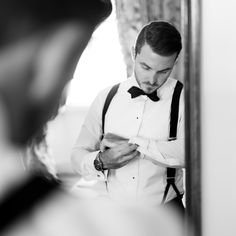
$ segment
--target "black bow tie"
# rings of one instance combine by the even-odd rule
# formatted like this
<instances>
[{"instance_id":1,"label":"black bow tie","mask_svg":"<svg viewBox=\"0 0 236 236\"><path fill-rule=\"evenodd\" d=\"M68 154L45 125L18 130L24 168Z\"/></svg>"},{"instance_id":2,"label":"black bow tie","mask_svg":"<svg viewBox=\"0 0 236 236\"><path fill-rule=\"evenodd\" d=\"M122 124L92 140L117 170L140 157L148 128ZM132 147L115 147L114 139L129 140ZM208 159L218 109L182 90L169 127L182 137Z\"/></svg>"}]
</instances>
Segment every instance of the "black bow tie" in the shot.
<instances>
[{"instance_id":1,"label":"black bow tie","mask_svg":"<svg viewBox=\"0 0 236 236\"><path fill-rule=\"evenodd\" d=\"M145 93L144 91L137 87L134 86L132 87L127 91L131 94L131 98L135 98L141 95L145 95L151 99L151 100L155 102L159 100L159 97L157 96L157 92L155 91L150 94Z\"/></svg>"}]
</instances>

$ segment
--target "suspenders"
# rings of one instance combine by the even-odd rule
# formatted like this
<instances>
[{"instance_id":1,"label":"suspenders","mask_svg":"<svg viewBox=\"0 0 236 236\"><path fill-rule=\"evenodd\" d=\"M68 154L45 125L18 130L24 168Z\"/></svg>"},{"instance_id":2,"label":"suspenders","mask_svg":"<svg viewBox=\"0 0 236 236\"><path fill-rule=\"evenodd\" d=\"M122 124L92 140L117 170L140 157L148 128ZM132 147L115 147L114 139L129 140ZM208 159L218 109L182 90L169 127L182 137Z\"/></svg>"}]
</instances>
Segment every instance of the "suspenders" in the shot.
<instances>
[{"instance_id":1,"label":"suspenders","mask_svg":"<svg viewBox=\"0 0 236 236\"><path fill-rule=\"evenodd\" d=\"M103 109L102 114L102 137L103 139L104 132L105 116L109 106L111 102L111 101L116 93L118 89L120 84L119 83L115 85L114 85L109 92L106 98Z\"/></svg>"},{"instance_id":2,"label":"suspenders","mask_svg":"<svg viewBox=\"0 0 236 236\"><path fill-rule=\"evenodd\" d=\"M176 139L177 129L179 110L179 102L180 96L183 86L182 82L177 81L173 94L172 99L170 113L170 126L169 137L169 141L175 140ZM178 198L182 198L182 196L178 190L175 184L175 179L176 169L174 168L169 168L168 166L167 171L167 184L164 193L162 201L162 203L164 203L166 199L170 186L172 186L177 195ZM105 117L106 113L111 102L118 89L120 84L117 84L112 87L107 96L104 105L102 113L102 135L104 135L104 131Z\"/></svg>"},{"instance_id":3,"label":"suspenders","mask_svg":"<svg viewBox=\"0 0 236 236\"><path fill-rule=\"evenodd\" d=\"M183 86L183 85L181 82L177 81L172 98L171 106L170 121L169 141L172 141L176 139L177 129L178 118L179 110L179 102L180 96ZM163 204L165 202L170 186L172 186L177 195L178 198L182 198L182 196L178 190L175 184L175 179L176 169L174 168L169 168L168 166L167 171L167 184L164 193L162 201Z\"/></svg>"}]
</instances>

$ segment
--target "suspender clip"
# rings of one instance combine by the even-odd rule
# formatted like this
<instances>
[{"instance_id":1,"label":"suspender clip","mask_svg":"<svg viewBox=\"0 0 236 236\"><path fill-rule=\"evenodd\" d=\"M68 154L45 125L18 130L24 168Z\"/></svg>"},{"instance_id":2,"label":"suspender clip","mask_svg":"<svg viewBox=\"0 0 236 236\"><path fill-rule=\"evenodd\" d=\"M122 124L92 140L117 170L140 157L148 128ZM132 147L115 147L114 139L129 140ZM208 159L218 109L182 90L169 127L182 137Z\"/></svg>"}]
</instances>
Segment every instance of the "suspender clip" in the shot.
<instances>
[{"instance_id":1,"label":"suspender clip","mask_svg":"<svg viewBox=\"0 0 236 236\"><path fill-rule=\"evenodd\" d=\"M168 141L172 141L176 140L176 137L169 137Z\"/></svg>"}]
</instances>

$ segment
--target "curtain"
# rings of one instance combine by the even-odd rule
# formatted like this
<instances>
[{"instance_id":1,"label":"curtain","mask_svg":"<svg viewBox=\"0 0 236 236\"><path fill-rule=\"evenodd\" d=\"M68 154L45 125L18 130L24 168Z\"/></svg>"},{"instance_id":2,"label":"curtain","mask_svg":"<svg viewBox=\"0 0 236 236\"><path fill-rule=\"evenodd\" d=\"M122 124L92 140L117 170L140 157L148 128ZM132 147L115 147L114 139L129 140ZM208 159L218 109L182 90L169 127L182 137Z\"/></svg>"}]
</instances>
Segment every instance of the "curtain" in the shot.
<instances>
[{"instance_id":1,"label":"curtain","mask_svg":"<svg viewBox=\"0 0 236 236\"><path fill-rule=\"evenodd\" d=\"M153 20L166 20L175 25L180 32L182 32L181 21L181 0L119 0L115 0L116 12L118 29L119 35L119 39L121 44L125 62L127 70L127 76L131 76L133 64L131 56L131 48L134 44L138 33L143 25ZM183 81L183 75L182 71L183 63L178 63L174 71L172 75Z\"/></svg>"}]
</instances>

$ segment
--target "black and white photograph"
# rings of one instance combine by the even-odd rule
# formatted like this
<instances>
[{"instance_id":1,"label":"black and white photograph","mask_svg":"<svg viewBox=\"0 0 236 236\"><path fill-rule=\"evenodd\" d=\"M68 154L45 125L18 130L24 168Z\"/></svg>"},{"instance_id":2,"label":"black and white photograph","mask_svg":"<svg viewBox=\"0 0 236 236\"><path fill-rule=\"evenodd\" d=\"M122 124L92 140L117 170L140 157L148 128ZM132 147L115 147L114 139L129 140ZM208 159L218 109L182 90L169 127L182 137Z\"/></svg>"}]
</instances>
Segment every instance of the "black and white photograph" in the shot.
<instances>
[{"instance_id":1,"label":"black and white photograph","mask_svg":"<svg viewBox=\"0 0 236 236\"><path fill-rule=\"evenodd\" d=\"M236 162L234 144L236 130L234 104L236 97L236 81L233 77L234 71L236 40L235 13L236 1L166 0L43 0L39 1L21 0L0 0L0 222L0 236L197 236L234 236L236 232L235 216L236 208L236 192L234 185Z\"/></svg>"}]
</instances>

